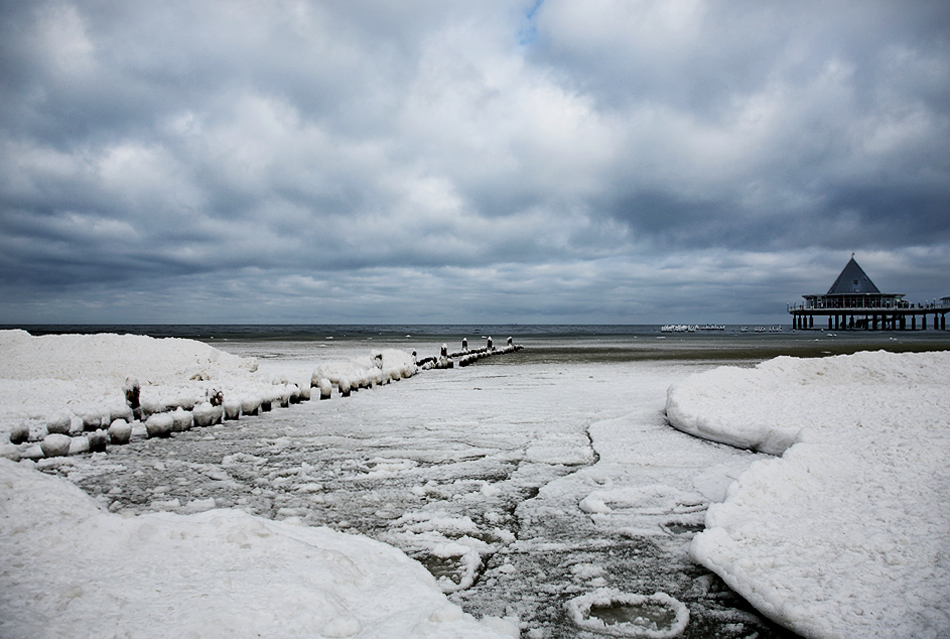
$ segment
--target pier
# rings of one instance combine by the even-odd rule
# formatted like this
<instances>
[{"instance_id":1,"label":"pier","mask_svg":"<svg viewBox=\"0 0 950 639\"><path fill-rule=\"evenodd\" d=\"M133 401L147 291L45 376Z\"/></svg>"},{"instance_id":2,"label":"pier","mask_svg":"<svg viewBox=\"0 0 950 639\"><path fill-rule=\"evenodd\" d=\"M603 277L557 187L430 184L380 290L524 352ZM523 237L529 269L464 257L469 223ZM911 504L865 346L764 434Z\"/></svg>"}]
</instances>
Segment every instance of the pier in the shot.
<instances>
[{"instance_id":1,"label":"pier","mask_svg":"<svg viewBox=\"0 0 950 639\"><path fill-rule=\"evenodd\" d=\"M850 260L827 293L823 294L803 295L804 302L788 305L788 311L792 316L792 327L797 330L901 330L946 330L946 316L950 311L950 296L928 303L912 303L904 300L904 294L894 293L881 293L852 256Z\"/></svg>"}]
</instances>

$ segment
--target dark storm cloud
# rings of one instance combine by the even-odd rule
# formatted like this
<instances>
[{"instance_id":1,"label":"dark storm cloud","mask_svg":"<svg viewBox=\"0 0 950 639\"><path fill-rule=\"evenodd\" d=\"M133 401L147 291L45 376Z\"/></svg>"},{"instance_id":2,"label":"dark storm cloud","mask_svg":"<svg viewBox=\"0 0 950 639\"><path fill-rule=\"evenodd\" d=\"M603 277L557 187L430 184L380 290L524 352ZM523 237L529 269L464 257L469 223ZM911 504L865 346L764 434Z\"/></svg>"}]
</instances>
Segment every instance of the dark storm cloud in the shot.
<instances>
[{"instance_id":1,"label":"dark storm cloud","mask_svg":"<svg viewBox=\"0 0 950 639\"><path fill-rule=\"evenodd\" d=\"M538 13L540 39L548 46L536 49L532 58L564 69L607 110L619 112L627 126L629 171L616 183L603 210L628 223L638 233L657 237L665 243L696 247L728 246L775 250L777 245L899 248L908 244L946 242L944 219L936 212L948 209L948 86L947 33L950 11L945 4L841 3L642 3L598 2L583 5L549 0Z\"/></svg>"},{"instance_id":2,"label":"dark storm cloud","mask_svg":"<svg viewBox=\"0 0 950 639\"><path fill-rule=\"evenodd\" d=\"M762 313L775 322L797 294L825 290L853 250L873 278L915 279L908 293L948 288L950 177L950 12L944 3L823 3L567 0L466 2L95 2L0 2L0 272L0 321L596 321L737 320Z\"/></svg>"}]
</instances>

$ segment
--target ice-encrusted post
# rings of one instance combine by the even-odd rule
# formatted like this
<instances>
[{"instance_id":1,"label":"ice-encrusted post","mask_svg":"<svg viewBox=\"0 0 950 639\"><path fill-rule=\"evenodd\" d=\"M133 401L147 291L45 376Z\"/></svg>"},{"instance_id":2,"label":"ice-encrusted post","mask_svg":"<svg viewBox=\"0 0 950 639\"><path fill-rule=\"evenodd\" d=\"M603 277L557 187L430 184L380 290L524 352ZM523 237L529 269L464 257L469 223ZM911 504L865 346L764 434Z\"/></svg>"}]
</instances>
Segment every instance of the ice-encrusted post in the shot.
<instances>
[{"instance_id":1,"label":"ice-encrusted post","mask_svg":"<svg viewBox=\"0 0 950 639\"><path fill-rule=\"evenodd\" d=\"M250 416L257 416L261 411L262 400L260 396L254 395L247 395L242 400L241 411L243 415Z\"/></svg>"},{"instance_id":2,"label":"ice-encrusted post","mask_svg":"<svg viewBox=\"0 0 950 639\"><path fill-rule=\"evenodd\" d=\"M171 414L167 413L155 413L149 416L145 423L147 438L164 437L170 437L174 424L174 420Z\"/></svg>"},{"instance_id":3,"label":"ice-encrusted post","mask_svg":"<svg viewBox=\"0 0 950 639\"><path fill-rule=\"evenodd\" d=\"M108 429L111 444L120 445L128 444L131 437L132 428L126 420L122 419L117 419L112 422Z\"/></svg>"},{"instance_id":4,"label":"ice-encrusted post","mask_svg":"<svg viewBox=\"0 0 950 639\"><path fill-rule=\"evenodd\" d=\"M88 445L90 452L106 452L109 437L106 431L100 429L92 432L87 435Z\"/></svg>"},{"instance_id":5,"label":"ice-encrusted post","mask_svg":"<svg viewBox=\"0 0 950 639\"><path fill-rule=\"evenodd\" d=\"M242 401L239 399L229 399L223 403L224 411L224 420L236 420L240 418L242 406Z\"/></svg>"},{"instance_id":6,"label":"ice-encrusted post","mask_svg":"<svg viewBox=\"0 0 950 639\"><path fill-rule=\"evenodd\" d=\"M28 441L30 436L30 431L29 426L22 424L17 424L10 430L9 438L11 443L17 445ZM56 433L57 434L65 434L58 431L49 431L50 434Z\"/></svg>"},{"instance_id":7,"label":"ice-encrusted post","mask_svg":"<svg viewBox=\"0 0 950 639\"><path fill-rule=\"evenodd\" d=\"M68 434L71 427L71 416L66 412L55 415L47 421L47 432L50 434Z\"/></svg>"},{"instance_id":8,"label":"ice-encrusted post","mask_svg":"<svg viewBox=\"0 0 950 639\"><path fill-rule=\"evenodd\" d=\"M123 389L127 403L132 410L134 419L142 419L142 408L140 402L140 395L141 389L137 379L131 378L127 378Z\"/></svg>"},{"instance_id":9,"label":"ice-encrusted post","mask_svg":"<svg viewBox=\"0 0 950 639\"><path fill-rule=\"evenodd\" d=\"M43 453L45 457L53 457L66 456L69 451L71 439L68 435L58 434L48 434L42 441L40 445Z\"/></svg>"}]
</instances>

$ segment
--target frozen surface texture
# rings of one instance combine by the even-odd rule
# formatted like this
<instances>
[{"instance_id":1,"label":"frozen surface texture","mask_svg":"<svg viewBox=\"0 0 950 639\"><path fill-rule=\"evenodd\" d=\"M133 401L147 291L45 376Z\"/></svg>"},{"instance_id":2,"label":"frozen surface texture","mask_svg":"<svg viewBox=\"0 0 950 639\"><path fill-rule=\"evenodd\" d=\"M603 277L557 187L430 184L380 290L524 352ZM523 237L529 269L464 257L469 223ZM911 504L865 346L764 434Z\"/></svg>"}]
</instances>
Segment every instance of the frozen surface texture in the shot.
<instances>
[{"instance_id":1,"label":"frozen surface texture","mask_svg":"<svg viewBox=\"0 0 950 639\"><path fill-rule=\"evenodd\" d=\"M363 537L264 519L235 510L214 510L192 515L154 513L128 517L106 513L75 485L0 458L0 552L5 566L0 575L0 637L321 637L467 637L488 639L503 636L477 621L446 600L429 573L396 549Z\"/></svg>"},{"instance_id":2,"label":"frozen surface texture","mask_svg":"<svg viewBox=\"0 0 950 639\"><path fill-rule=\"evenodd\" d=\"M711 505L706 515L706 530L694 538L690 553L769 617L807 637L950 637L950 486L950 470L946 462L950 447L950 353L898 354L875 352L820 359L777 358L752 369L720 368L693 376L671 387L667 409L670 420L684 431L740 446L769 450L783 457L754 463L729 489L725 503Z\"/></svg>"},{"instance_id":3,"label":"frozen surface texture","mask_svg":"<svg viewBox=\"0 0 950 639\"><path fill-rule=\"evenodd\" d=\"M310 636L375 636L387 606L439 604L390 634L478 636L492 629L506 636L552 639L593 639L601 630L578 626L565 603L605 589L630 598L625 610L594 610L594 615L641 615L636 604L662 591L690 610L683 639L787 638L789 633L759 616L688 554L689 542L702 527L706 506L723 498L729 483L763 455L691 437L667 426L663 412L666 387L709 363L626 362L592 358L553 362L530 351L451 370L433 369L398 384L385 384L384 369L392 382L412 362L401 340L364 340L215 342L231 356L185 341L92 336L58 341L80 364L60 378L41 368L36 349L19 351L23 379L0 378L0 391L15 404L0 407L5 416L25 408L33 439L0 449L3 456L39 445L36 436L65 428L72 434L97 420L82 409L88 385L116 358L153 362L168 374L139 373L143 399L164 405L172 419L170 434L146 439L146 422L111 416L109 437L132 434L132 444L74 455L36 459L35 468L72 481L101 508L86 515L46 513L37 527L29 506L4 517L4 555L11 587L0 585L11 623L22 623L28 599L62 624L100 592L111 593L95 606L123 629L180 614L183 623L203 623L194 611L205 605L258 619L262 636L286 636L311 607L322 615ZM348 588L313 579L299 584L305 595L288 585L275 586L276 613L260 612L247 584L297 583L297 572L323 556L298 535L346 531L355 552L340 551L371 578L352 607ZM325 362L337 362L381 377L349 379L351 395L342 400L339 385L331 389L335 401L312 401L269 412L262 405L285 395L290 379L307 385ZM378 569L361 536L391 544L429 570L396 574L383 552ZM224 420L192 428L197 411L170 407L170 401L226 410ZM70 400L66 420L46 405L43 392L57 383L64 384L55 401ZM16 492L37 507L51 490L38 482ZM191 633L176 626L161 636L217 636L210 622ZM108 384L118 401L129 369L122 364ZM91 615L74 619L70 636L90 635ZM657 632L668 632L670 606L658 606ZM212 389L224 392L222 406L203 406ZM42 339L14 333L21 346L48 344ZM229 421L226 412L240 399L242 418ZM440 345L411 343L410 350L437 352ZM122 599L126 574L135 597ZM615 632L632 629L607 619ZM96 617L95 632L110 636ZM218 554L230 568L215 568ZM272 596L262 584L260 602ZM222 634L234 627L224 618ZM60 357L52 346L44 357ZM483 621L479 627L462 610Z\"/></svg>"}]
</instances>

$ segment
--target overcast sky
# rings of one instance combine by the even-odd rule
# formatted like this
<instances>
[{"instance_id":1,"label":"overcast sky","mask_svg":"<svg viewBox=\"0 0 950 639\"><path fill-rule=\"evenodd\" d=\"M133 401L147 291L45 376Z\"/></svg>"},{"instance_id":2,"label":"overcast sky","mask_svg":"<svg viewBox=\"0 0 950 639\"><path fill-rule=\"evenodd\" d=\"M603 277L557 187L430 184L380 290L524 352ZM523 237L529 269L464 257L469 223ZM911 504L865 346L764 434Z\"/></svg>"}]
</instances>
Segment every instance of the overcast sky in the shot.
<instances>
[{"instance_id":1,"label":"overcast sky","mask_svg":"<svg viewBox=\"0 0 950 639\"><path fill-rule=\"evenodd\" d=\"M61 2L0 0L0 322L184 323L483 322L554 323L787 322L786 303L827 290L853 253L878 288L919 301L950 295L950 2L934 1L584 0L111 1Z\"/></svg>"}]
</instances>

